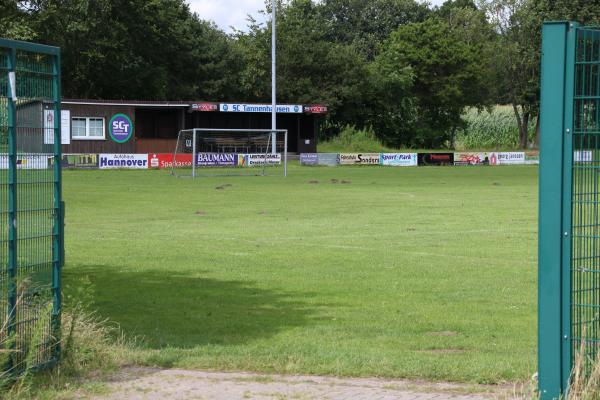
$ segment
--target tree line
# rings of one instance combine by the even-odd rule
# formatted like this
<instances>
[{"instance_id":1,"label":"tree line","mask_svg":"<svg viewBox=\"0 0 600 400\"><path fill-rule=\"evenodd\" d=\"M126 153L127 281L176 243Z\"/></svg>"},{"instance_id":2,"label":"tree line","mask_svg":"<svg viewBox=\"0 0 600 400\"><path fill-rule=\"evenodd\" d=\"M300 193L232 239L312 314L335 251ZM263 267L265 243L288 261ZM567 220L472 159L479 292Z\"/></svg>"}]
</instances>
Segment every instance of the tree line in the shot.
<instances>
[{"instance_id":1,"label":"tree line","mask_svg":"<svg viewBox=\"0 0 600 400\"><path fill-rule=\"evenodd\" d=\"M519 127L521 147L529 147L527 129L532 121L539 122L539 72L542 22L548 20L576 20L588 25L600 24L600 0L449 0L437 8L411 0L278 0L278 102L328 104L329 110L322 134L327 138L348 125L371 128L387 146L439 148L452 146L454 132L464 124L461 116L467 108L485 109L497 104L510 104ZM63 97L95 99L194 100L270 102L270 51L271 25L249 18L247 30L227 34L201 15L191 12L185 0L0 0L0 37L39 42L62 47ZM270 13L268 0L263 12Z\"/></svg>"}]
</instances>

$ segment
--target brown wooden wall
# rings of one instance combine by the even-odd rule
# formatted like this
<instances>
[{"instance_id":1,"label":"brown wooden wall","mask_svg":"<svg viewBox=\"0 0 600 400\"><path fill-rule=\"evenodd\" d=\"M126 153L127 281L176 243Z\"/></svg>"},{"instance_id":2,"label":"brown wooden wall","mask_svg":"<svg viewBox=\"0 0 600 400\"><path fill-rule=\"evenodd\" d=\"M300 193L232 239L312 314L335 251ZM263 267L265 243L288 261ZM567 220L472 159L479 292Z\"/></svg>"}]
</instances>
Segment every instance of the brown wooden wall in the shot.
<instances>
[{"instance_id":1,"label":"brown wooden wall","mask_svg":"<svg viewBox=\"0 0 600 400\"><path fill-rule=\"evenodd\" d=\"M105 120L105 140L83 140L71 138L71 144L62 146L62 153L135 153L135 130L136 126L135 119L135 108L130 106L95 105L67 104L61 104L63 110L71 110L71 118L76 117L103 117ZM114 142L110 137L108 130L108 125L112 116L119 113L125 114L130 118L134 125L134 135L128 142L121 144Z\"/></svg>"},{"instance_id":2,"label":"brown wooden wall","mask_svg":"<svg viewBox=\"0 0 600 400\"><path fill-rule=\"evenodd\" d=\"M239 129L269 129L271 126L271 115L267 113L237 113L215 112L193 112L186 115L186 128L216 128ZM288 152L316 152L316 146L318 126L317 121L319 117L313 115L301 114L277 114L277 128L288 130Z\"/></svg>"},{"instance_id":3,"label":"brown wooden wall","mask_svg":"<svg viewBox=\"0 0 600 400\"><path fill-rule=\"evenodd\" d=\"M177 139L146 139L142 138L136 140L136 153L170 153L174 152L177 143Z\"/></svg>"},{"instance_id":4,"label":"brown wooden wall","mask_svg":"<svg viewBox=\"0 0 600 400\"><path fill-rule=\"evenodd\" d=\"M78 104L68 104L62 103L62 109L71 111L71 117L102 117L105 121L105 140L84 140L71 138L71 144L62 146L63 153L169 153L173 151L179 130L194 128L266 129L270 128L270 114L203 112L188 112L186 106L165 107L142 105ZM316 152L317 133L319 128L319 117L314 115L300 114L280 114L277 118L278 129L288 129L288 152ZM126 114L134 124L134 135L128 142L121 144L115 142L111 139L108 130L109 121L115 114Z\"/></svg>"}]
</instances>

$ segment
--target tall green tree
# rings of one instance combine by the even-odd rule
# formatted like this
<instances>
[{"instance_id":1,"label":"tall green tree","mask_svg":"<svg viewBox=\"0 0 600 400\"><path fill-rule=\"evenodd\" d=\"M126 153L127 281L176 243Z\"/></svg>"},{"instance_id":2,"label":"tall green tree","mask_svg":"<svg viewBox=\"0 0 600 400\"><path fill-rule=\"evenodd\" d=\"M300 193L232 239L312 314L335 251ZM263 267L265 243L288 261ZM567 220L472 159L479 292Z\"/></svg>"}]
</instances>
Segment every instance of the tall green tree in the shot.
<instances>
[{"instance_id":1,"label":"tall green tree","mask_svg":"<svg viewBox=\"0 0 600 400\"><path fill-rule=\"evenodd\" d=\"M471 106L480 107L487 105L488 96L484 94L487 90L486 71L481 67L482 49L481 43L464 39L461 29L456 29L443 19L435 17L423 22L405 25L393 32L389 40L385 42L376 63L387 74L403 75L409 66L413 77L409 97L413 99L413 104L415 115L413 123L403 128L410 133L411 141L403 145L422 146L433 148L446 145L451 137L453 130L462 125L461 115L465 107Z\"/></svg>"},{"instance_id":2,"label":"tall green tree","mask_svg":"<svg viewBox=\"0 0 600 400\"><path fill-rule=\"evenodd\" d=\"M466 9L474 11L480 11L474 0L447 0L440 6L435 8L435 13L439 16L443 18L449 17L454 10L459 9Z\"/></svg>"},{"instance_id":3,"label":"tall green tree","mask_svg":"<svg viewBox=\"0 0 600 400\"><path fill-rule=\"evenodd\" d=\"M27 12L35 8L35 2L31 2L23 0L0 0L0 37L17 40L33 41L37 37L36 33L32 28L27 18Z\"/></svg>"},{"instance_id":4,"label":"tall green tree","mask_svg":"<svg viewBox=\"0 0 600 400\"><path fill-rule=\"evenodd\" d=\"M480 90L471 90L468 95L470 96L469 102L478 107L487 106L497 103L499 79L497 75L497 68L494 60L497 49L495 45L498 35L494 27L488 20L485 9L480 8L471 0L448 0L436 10L436 14L446 21L457 38L473 48L478 55L480 68L484 79L478 83ZM452 147L454 147L454 135L452 135Z\"/></svg>"},{"instance_id":5,"label":"tall green tree","mask_svg":"<svg viewBox=\"0 0 600 400\"><path fill-rule=\"evenodd\" d=\"M494 55L494 63L497 68L499 100L504 103L511 103L519 131L519 139L520 147L524 148L528 146L529 129L530 121L538 117L539 97L540 26L542 22L540 16L535 14L533 1L528 0L492 0L486 7L493 23L500 34L495 44L497 50Z\"/></svg>"},{"instance_id":6,"label":"tall green tree","mask_svg":"<svg viewBox=\"0 0 600 400\"><path fill-rule=\"evenodd\" d=\"M369 60L373 60L379 51L380 44L388 38L390 34L400 26L411 23L424 21L431 13L430 9L425 5L412 0L323 0L318 7L318 11L323 20L327 39L334 42L352 45L364 56Z\"/></svg>"},{"instance_id":7,"label":"tall green tree","mask_svg":"<svg viewBox=\"0 0 600 400\"><path fill-rule=\"evenodd\" d=\"M241 66L232 39L216 28L213 24L203 21L196 15L191 13L185 0L30 0L16 8L16 13L35 34L35 41L60 46L62 50L63 92L65 97L127 99L179 99L202 98L225 100L236 93L238 86L234 80Z\"/></svg>"},{"instance_id":8,"label":"tall green tree","mask_svg":"<svg viewBox=\"0 0 600 400\"><path fill-rule=\"evenodd\" d=\"M499 34L496 44L494 63L497 67L497 74L500 78L498 86L500 95L500 99L512 104L520 135L520 144L524 149L528 144L528 126L531 120L535 120L536 130L535 144L539 146L539 110L541 35L541 28L544 21L555 20L574 20L585 24L600 25L600 1L596 0L488 0L481 2Z\"/></svg>"},{"instance_id":9,"label":"tall green tree","mask_svg":"<svg viewBox=\"0 0 600 400\"><path fill-rule=\"evenodd\" d=\"M348 123L362 124L365 118L364 105L364 95L368 85L368 68L364 57L350 45L330 41L319 13L319 5L309 0L293 0L287 3L282 4L278 10L277 34L278 63L277 68L278 84L277 91L278 101L306 103L314 102L327 104L330 110L330 118L339 126ZM244 54L244 69L241 75L241 86L249 101L268 101L270 97L270 60L271 30L270 25L251 24L248 33L238 33L239 44Z\"/></svg>"}]
</instances>

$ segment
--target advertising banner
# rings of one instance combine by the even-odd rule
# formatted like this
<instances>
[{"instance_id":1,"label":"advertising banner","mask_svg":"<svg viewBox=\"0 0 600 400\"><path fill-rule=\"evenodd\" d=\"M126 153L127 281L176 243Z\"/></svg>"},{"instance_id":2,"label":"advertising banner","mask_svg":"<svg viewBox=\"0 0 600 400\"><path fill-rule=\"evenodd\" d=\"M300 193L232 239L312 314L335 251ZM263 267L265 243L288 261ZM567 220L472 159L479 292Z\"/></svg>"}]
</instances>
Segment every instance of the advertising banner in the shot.
<instances>
[{"instance_id":1,"label":"advertising banner","mask_svg":"<svg viewBox=\"0 0 600 400\"><path fill-rule=\"evenodd\" d=\"M218 109L222 112L235 112L258 113L272 113L272 105L268 104L220 104ZM303 109L302 105L276 105L276 113L302 113Z\"/></svg>"},{"instance_id":2,"label":"advertising banner","mask_svg":"<svg viewBox=\"0 0 600 400\"><path fill-rule=\"evenodd\" d=\"M573 161L576 162L592 162L593 158L593 156L592 151L588 150L577 150L579 151L574 151L574 156Z\"/></svg>"},{"instance_id":3,"label":"advertising banner","mask_svg":"<svg viewBox=\"0 0 600 400\"><path fill-rule=\"evenodd\" d=\"M381 164L387 166L417 166L417 153L381 153Z\"/></svg>"},{"instance_id":4,"label":"advertising banner","mask_svg":"<svg viewBox=\"0 0 600 400\"><path fill-rule=\"evenodd\" d=\"M34 154L30 155L17 155L17 169L34 169L39 170L51 168L53 162L54 156L50 154ZM0 155L0 170L5 170L9 168L9 155Z\"/></svg>"},{"instance_id":5,"label":"advertising banner","mask_svg":"<svg viewBox=\"0 0 600 400\"><path fill-rule=\"evenodd\" d=\"M314 114L326 114L328 110L327 106L321 105L305 105L304 107L304 111L305 113Z\"/></svg>"},{"instance_id":6,"label":"advertising banner","mask_svg":"<svg viewBox=\"0 0 600 400\"><path fill-rule=\"evenodd\" d=\"M191 110L194 111L211 112L218 111L219 107L217 104L213 103L192 103L190 107Z\"/></svg>"},{"instance_id":7,"label":"advertising banner","mask_svg":"<svg viewBox=\"0 0 600 400\"><path fill-rule=\"evenodd\" d=\"M303 165L317 165L318 163L318 154L316 153L301 153L300 156L300 164Z\"/></svg>"},{"instance_id":8,"label":"advertising banner","mask_svg":"<svg viewBox=\"0 0 600 400\"><path fill-rule=\"evenodd\" d=\"M161 153L157 154L148 154L148 164L149 168L157 168L159 169L172 168L173 166L174 157L172 153ZM192 167L193 155L191 154L177 154L175 160L175 168L186 167Z\"/></svg>"},{"instance_id":9,"label":"advertising banner","mask_svg":"<svg viewBox=\"0 0 600 400\"><path fill-rule=\"evenodd\" d=\"M196 161L196 166L237 166L237 154L229 153L198 153Z\"/></svg>"},{"instance_id":10,"label":"advertising banner","mask_svg":"<svg viewBox=\"0 0 600 400\"><path fill-rule=\"evenodd\" d=\"M97 169L99 164L98 161L98 154L63 154L61 160L61 164L62 168L73 169Z\"/></svg>"},{"instance_id":11,"label":"advertising banner","mask_svg":"<svg viewBox=\"0 0 600 400\"><path fill-rule=\"evenodd\" d=\"M336 153L318 153L317 160L318 165L331 166L337 166L339 163L339 155Z\"/></svg>"},{"instance_id":12,"label":"advertising banner","mask_svg":"<svg viewBox=\"0 0 600 400\"><path fill-rule=\"evenodd\" d=\"M244 167L249 167L267 165L277 165L281 164L281 154L277 153L275 154L238 154L237 165Z\"/></svg>"},{"instance_id":13,"label":"advertising banner","mask_svg":"<svg viewBox=\"0 0 600 400\"><path fill-rule=\"evenodd\" d=\"M525 152L493 152L489 154L489 161L490 165L506 165L525 164Z\"/></svg>"},{"instance_id":14,"label":"advertising banner","mask_svg":"<svg viewBox=\"0 0 600 400\"><path fill-rule=\"evenodd\" d=\"M454 153L418 153L418 166L432 166L449 165L453 165L454 159Z\"/></svg>"},{"instance_id":15,"label":"advertising banner","mask_svg":"<svg viewBox=\"0 0 600 400\"><path fill-rule=\"evenodd\" d=\"M341 153L339 156L339 163L343 165L380 165L380 153Z\"/></svg>"},{"instance_id":16,"label":"advertising banner","mask_svg":"<svg viewBox=\"0 0 600 400\"><path fill-rule=\"evenodd\" d=\"M99 169L148 169L148 154L99 154Z\"/></svg>"},{"instance_id":17,"label":"advertising banner","mask_svg":"<svg viewBox=\"0 0 600 400\"><path fill-rule=\"evenodd\" d=\"M531 151L529 152L525 152L525 159L524 163L527 164L539 164L539 151Z\"/></svg>"},{"instance_id":18,"label":"advertising banner","mask_svg":"<svg viewBox=\"0 0 600 400\"><path fill-rule=\"evenodd\" d=\"M485 165L489 164L489 157L487 153L462 152L458 152L454 154L454 165Z\"/></svg>"}]
</instances>

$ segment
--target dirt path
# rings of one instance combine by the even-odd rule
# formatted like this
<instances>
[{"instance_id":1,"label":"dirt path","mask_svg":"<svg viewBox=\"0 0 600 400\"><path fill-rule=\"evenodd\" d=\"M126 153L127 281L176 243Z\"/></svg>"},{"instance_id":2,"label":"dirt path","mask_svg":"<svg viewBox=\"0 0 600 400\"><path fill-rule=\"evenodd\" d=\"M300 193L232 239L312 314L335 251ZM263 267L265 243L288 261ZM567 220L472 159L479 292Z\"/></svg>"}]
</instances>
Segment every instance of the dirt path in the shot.
<instances>
[{"instance_id":1,"label":"dirt path","mask_svg":"<svg viewBox=\"0 0 600 400\"><path fill-rule=\"evenodd\" d=\"M356 400L481 400L510 398L513 390L511 386L462 385L445 383L433 383L367 378L342 378L307 376L288 376L245 373L230 373L140 368L130 368L125 370L113 381L109 383L109 393L93 397L97 400L136 399L152 400L165 399L181 400L196 399L239 399L310 400L314 399L341 400L351 399Z\"/></svg>"}]
</instances>

